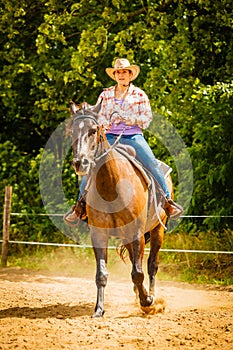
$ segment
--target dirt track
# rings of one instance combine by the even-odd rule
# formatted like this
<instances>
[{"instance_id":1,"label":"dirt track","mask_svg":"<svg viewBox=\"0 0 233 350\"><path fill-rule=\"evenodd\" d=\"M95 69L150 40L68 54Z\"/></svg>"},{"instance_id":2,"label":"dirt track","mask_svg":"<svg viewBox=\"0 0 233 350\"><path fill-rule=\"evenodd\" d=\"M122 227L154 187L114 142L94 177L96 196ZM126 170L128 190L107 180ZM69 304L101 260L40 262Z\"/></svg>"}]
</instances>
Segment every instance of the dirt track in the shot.
<instances>
[{"instance_id":1,"label":"dirt track","mask_svg":"<svg viewBox=\"0 0 233 350\"><path fill-rule=\"evenodd\" d=\"M56 350L97 349L182 349L186 350L195 349L216 349L233 350L233 287L223 288L216 288L208 286L194 286L182 283L162 282L158 283L159 294L166 298L167 306L165 314L149 315L144 315L136 304L130 280L124 276L118 277L110 274L106 292L106 312L103 319L91 319L95 302L96 292L93 278L78 278L32 272L14 268L0 269L0 349Z\"/></svg>"}]
</instances>

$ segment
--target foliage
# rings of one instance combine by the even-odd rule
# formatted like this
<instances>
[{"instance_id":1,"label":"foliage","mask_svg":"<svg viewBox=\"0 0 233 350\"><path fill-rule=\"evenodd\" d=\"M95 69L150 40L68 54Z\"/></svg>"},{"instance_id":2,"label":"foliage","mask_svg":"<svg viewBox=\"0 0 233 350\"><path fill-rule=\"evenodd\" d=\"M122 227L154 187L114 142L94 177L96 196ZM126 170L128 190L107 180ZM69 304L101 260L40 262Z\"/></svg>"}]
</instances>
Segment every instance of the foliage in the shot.
<instances>
[{"instance_id":1,"label":"foliage","mask_svg":"<svg viewBox=\"0 0 233 350\"><path fill-rule=\"evenodd\" d=\"M232 114L233 98L232 94L233 88L233 84L222 83L218 83L213 86L205 86L194 92L193 96L194 102L193 102L195 113L195 125L193 126L192 143L192 157L194 161L194 170L195 176L198 180L194 193L193 200L193 207L197 203L203 213L210 213L220 215L232 215L232 196L233 180L231 175L233 170L233 138L231 130L232 122ZM201 201L201 193L205 194L206 202ZM197 213L197 209L194 211Z\"/></svg>"},{"instance_id":2,"label":"foliage","mask_svg":"<svg viewBox=\"0 0 233 350\"><path fill-rule=\"evenodd\" d=\"M68 106L71 98L78 103L85 100L93 105L103 88L112 84L105 72L105 67L111 66L116 57L123 56L140 65L142 71L135 84L143 88L149 96L152 108L165 117L176 129L188 148L193 163L194 179L194 191L189 212L193 214L212 215L232 215L232 203L233 187L231 174L233 161L232 136L232 61L233 57L232 42L232 5L230 0L213 1L191 0L185 2L176 0L153 1L105 0L100 1L48 0L35 1L29 0L0 0L1 7L0 40L1 86L0 90L1 104L1 128L0 143L1 171L0 175L1 191L1 203L3 203L4 187L9 184L13 186L13 211L19 212L38 213L43 212L43 204L40 197L38 174L42 151L48 139L61 122L69 117ZM71 202L75 197L76 180L72 179L68 158L64 165L63 180L65 191ZM173 159L156 138L145 133L152 148L158 157L173 165ZM203 229L215 228L221 231L226 227L232 228L232 221L215 221L208 219L203 222ZM55 232L52 224L38 223L36 230L44 240ZM17 223L14 229L25 237L33 239L29 224L27 229ZM196 229L196 225L189 224L185 226L189 230Z\"/></svg>"},{"instance_id":3,"label":"foliage","mask_svg":"<svg viewBox=\"0 0 233 350\"><path fill-rule=\"evenodd\" d=\"M160 258L161 262L160 269L160 273L164 278L195 283L206 283L230 285L233 281L232 276L232 260L231 255L214 253L213 252L227 251L232 252L233 246L233 234L231 230L224 230L220 233L212 230L210 231L200 232L193 235L187 235L186 232L181 230L178 234L171 234L165 238L164 249L179 249L197 251L192 253L186 252L160 252ZM209 251L209 254L199 252L202 251Z\"/></svg>"},{"instance_id":4,"label":"foliage","mask_svg":"<svg viewBox=\"0 0 233 350\"><path fill-rule=\"evenodd\" d=\"M180 253L182 252L166 252L166 249L183 249L200 250L200 246L202 250L222 250L226 249L232 252L233 244L233 238L232 231L225 230L220 236L218 232L208 231L195 236L190 236L183 232L176 234L171 234L165 239L164 246L165 251L160 251L160 261L158 275L159 280L164 280L183 281L193 283L210 283L216 285L232 285L233 281L232 276L233 269L231 256L224 254ZM9 266L17 266L23 268L48 271L53 273L71 276L87 277L88 276L94 278L95 268L95 263L94 254L92 249L83 249L72 247L66 247L28 246L26 251L22 249L22 254L11 254L8 260ZM130 264L128 259L126 266L122 261L114 249L108 251L108 268L111 274L118 275L122 268L130 273ZM146 274L147 268L147 262L148 254L144 256L143 268ZM228 242L227 246L224 244Z\"/></svg>"}]
</instances>

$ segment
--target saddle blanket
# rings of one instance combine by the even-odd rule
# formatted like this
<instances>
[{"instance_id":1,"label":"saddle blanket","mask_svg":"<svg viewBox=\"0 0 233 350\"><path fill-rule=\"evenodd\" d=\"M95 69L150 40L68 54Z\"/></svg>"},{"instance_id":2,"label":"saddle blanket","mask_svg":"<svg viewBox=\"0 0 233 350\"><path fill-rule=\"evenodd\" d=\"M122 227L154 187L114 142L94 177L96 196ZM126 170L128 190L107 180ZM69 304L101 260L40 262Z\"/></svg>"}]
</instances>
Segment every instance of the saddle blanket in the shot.
<instances>
[{"instance_id":1,"label":"saddle blanket","mask_svg":"<svg viewBox=\"0 0 233 350\"><path fill-rule=\"evenodd\" d=\"M133 147L127 145L127 146L120 144L118 144L115 148L116 152L117 151L125 157L140 171L148 185L149 187L151 184L151 182L155 180L157 188L158 184L156 180L150 172L144 167L142 163L138 161L135 157L136 153ZM164 175L165 179L169 176L172 171L172 168L165 163L159 160L158 159L159 166Z\"/></svg>"}]
</instances>

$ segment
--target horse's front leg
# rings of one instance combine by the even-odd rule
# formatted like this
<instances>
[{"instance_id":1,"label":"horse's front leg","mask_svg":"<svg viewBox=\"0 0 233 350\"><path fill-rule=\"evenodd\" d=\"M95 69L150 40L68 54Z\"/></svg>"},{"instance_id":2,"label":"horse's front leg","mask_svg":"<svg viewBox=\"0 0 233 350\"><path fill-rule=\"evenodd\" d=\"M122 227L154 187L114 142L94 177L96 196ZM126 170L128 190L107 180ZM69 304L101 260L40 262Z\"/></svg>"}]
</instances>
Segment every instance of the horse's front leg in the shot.
<instances>
[{"instance_id":1,"label":"horse's front leg","mask_svg":"<svg viewBox=\"0 0 233 350\"><path fill-rule=\"evenodd\" d=\"M95 255L96 261L96 277L97 295L97 299L95 309L95 311L92 317L102 317L104 314L104 293L105 287L107 283L107 279L108 275L106 267L107 261L107 243L106 241L106 245L99 247L95 245L95 240L93 240L93 247Z\"/></svg>"}]
</instances>

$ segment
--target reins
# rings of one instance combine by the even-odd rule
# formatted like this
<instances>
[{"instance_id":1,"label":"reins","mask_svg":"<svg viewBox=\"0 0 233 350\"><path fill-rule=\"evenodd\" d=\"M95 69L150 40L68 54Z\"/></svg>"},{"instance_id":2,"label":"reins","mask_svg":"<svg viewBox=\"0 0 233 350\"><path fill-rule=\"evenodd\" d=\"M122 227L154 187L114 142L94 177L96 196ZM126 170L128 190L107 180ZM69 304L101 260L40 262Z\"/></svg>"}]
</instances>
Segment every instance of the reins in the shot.
<instances>
[{"instance_id":1,"label":"reins","mask_svg":"<svg viewBox=\"0 0 233 350\"><path fill-rule=\"evenodd\" d=\"M121 137L123 134L126 128L127 127L125 127L116 139L114 143L103 153L99 156L94 159L97 161L98 161L102 158L104 157L112 151L116 146L119 142Z\"/></svg>"}]
</instances>

